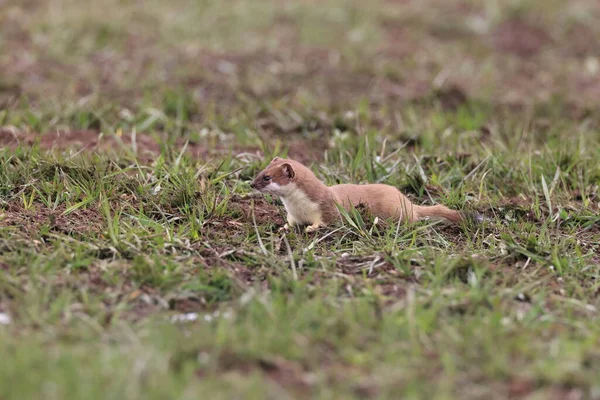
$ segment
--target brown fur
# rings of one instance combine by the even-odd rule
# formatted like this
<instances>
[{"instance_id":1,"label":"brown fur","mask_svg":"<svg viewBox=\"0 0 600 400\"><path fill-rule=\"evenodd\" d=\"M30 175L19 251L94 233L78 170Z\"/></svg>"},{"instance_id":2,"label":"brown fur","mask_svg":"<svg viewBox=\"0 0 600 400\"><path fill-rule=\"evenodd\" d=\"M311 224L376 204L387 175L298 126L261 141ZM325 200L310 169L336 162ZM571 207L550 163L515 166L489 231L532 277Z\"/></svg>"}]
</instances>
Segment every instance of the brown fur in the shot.
<instances>
[{"instance_id":1,"label":"brown fur","mask_svg":"<svg viewBox=\"0 0 600 400\"><path fill-rule=\"evenodd\" d=\"M427 206L420 206L414 204L396 188L392 186L383 184L369 184L363 185L345 184L331 186L330 188L334 193L339 202L347 209L363 204L367 206L372 214L381 218L395 218L404 219L410 222L426 217L436 217L443 218L455 223L461 222L462 218L459 212L450 209L443 205Z\"/></svg>"},{"instance_id":2,"label":"brown fur","mask_svg":"<svg viewBox=\"0 0 600 400\"><path fill-rule=\"evenodd\" d=\"M264 176L271 176L273 182L283 186L292 183L296 184L301 191L304 192L311 201L318 204L320 209L323 214L322 218L324 223L328 223L332 222L339 217L335 196L324 183L319 180L310 169L295 160L275 158L253 181L252 187L260 191L269 184L263 180ZM304 223L313 223L313 221L298 221Z\"/></svg>"},{"instance_id":3,"label":"brown fur","mask_svg":"<svg viewBox=\"0 0 600 400\"><path fill-rule=\"evenodd\" d=\"M254 180L251 185L255 189L279 196L284 203L288 212L288 224L293 225L302 223L311 224L312 230L321 225L330 224L339 218L338 203L347 211L360 205L366 205L372 214L384 219L391 218L401 219L412 222L425 217L432 217L443 218L455 223L460 222L463 218L459 212L442 205L428 206L415 205L395 187L382 184L368 184L364 185L344 184L328 187L316 177L312 171L297 161L286 159L281 159L276 157ZM264 178L270 176L270 181Z\"/></svg>"}]
</instances>

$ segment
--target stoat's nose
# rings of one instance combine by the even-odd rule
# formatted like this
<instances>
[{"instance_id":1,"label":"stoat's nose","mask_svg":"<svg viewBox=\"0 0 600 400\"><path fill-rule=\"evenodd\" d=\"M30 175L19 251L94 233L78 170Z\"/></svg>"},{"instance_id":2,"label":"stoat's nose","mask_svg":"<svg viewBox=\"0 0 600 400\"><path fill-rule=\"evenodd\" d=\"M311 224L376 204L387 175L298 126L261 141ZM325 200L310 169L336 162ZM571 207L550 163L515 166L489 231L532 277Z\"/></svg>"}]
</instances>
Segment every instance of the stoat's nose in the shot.
<instances>
[{"instance_id":1,"label":"stoat's nose","mask_svg":"<svg viewBox=\"0 0 600 400\"><path fill-rule=\"evenodd\" d=\"M250 186L253 190L255 187L255 186L254 182L252 182L251 181Z\"/></svg>"}]
</instances>

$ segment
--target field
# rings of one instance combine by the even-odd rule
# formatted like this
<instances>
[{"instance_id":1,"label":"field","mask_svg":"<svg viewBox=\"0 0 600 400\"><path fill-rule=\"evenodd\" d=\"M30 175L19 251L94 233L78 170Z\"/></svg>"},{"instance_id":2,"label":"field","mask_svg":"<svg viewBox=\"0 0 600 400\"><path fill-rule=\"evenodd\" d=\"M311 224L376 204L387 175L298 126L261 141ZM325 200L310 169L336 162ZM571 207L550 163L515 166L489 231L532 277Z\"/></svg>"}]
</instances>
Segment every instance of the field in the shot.
<instances>
[{"instance_id":1,"label":"field","mask_svg":"<svg viewBox=\"0 0 600 400\"><path fill-rule=\"evenodd\" d=\"M238 399L247 398L600 399L600 23L600 4L594 0L375 0L168 0L0 0L0 399ZM458 226L431 220L410 224L374 220L366 213L349 213L340 224L308 234L300 230L282 235L285 212L279 200L252 192L248 182L277 155L303 161L327 184L381 182L397 186L417 204L440 204L487 217L483 223L466 222Z\"/></svg>"}]
</instances>

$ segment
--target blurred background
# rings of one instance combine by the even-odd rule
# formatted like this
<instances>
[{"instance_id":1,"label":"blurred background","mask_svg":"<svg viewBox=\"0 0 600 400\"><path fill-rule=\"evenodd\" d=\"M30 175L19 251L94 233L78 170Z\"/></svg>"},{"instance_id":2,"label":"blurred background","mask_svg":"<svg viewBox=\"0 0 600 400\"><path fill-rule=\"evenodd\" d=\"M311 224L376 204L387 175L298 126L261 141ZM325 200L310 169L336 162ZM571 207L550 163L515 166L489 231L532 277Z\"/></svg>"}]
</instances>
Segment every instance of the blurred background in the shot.
<instances>
[{"instance_id":1,"label":"blurred background","mask_svg":"<svg viewBox=\"0 0 600 400\"><path fill-rule=\"evenodd\" d=\"M521 160L524 152L539 152L541 148L593 150L583 138L593 138L599 126L598 106L600 95L600 2L593 0L558 1L554 0L378 0L374 1L334 0L257 1L253 0L105 0L86 3L78 0L0 0L0 143L5 146L39 143L41 149L71 150L76 147L98 148L104 152L115 149L115 136L144 162L153 161L162 148L178 152L187 142L186 151L201 161L222 159L227 155L255 161L263 157L287 155L303 162L323 161L338 163L353 156L365 143L382 156L410 148L423 155L482 158L492 152ZM345 180L359 180L363 177L350 174ZM251 179L253 168L241 177ZM523 191L506 187L507 193Z\"/></svg>"},{"instance_id":2,"label":"blurred background","mask_svg":"<svg viewBox=\"0 0 600 400\"><path fill-rule=\"evenodd\" d=\"M298 116L288 115L267 129L289 130L309 113L312 120L320 120L317 111L334 112L406 102L438 101L443 107L455 108L469 101L514 107L559 102L575 113L584 114L595 107L600 97L600 3L594 0L418 0L386 0L364 1L321 0L269 1L243 0L107 0L88 2L77 0L0 0L0 106L14 108L18 99L45 106L95 109L96 121L78 121L84 125L135 123L146 129L154 123L148 120L151 106L168 115L176 115L178 103L188 122L201 124L215 115L224 120L241 111L256 115L264 105L295 110Z\"/></svg>"}]
</instances>

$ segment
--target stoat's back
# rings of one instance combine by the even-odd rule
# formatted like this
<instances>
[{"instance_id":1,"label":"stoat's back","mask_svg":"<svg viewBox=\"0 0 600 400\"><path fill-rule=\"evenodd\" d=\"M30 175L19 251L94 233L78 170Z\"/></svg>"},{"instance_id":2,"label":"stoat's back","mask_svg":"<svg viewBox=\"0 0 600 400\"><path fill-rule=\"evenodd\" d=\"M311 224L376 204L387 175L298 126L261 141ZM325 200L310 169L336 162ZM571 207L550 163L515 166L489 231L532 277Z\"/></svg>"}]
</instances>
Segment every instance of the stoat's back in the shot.
<instances>
[{"instance_id":1,"label":"stoat's back","mask_svg":"<svg viewBox=\"0 0 600 400\"><path fill-rule=\"evenodd\" d=\"M418 217L415 211L416 206L411 203L398 189L392 186L381 184L368 184L364 185L348 184L342 184L329 187L335 195L337 200L344 208L348 210L361 204L366 205L372 214L381 218L406 218L410 221L415 221Z\"/></svg>"}]
</instances>

